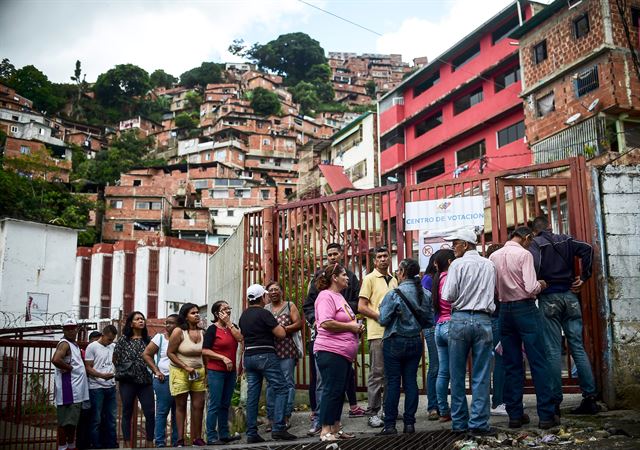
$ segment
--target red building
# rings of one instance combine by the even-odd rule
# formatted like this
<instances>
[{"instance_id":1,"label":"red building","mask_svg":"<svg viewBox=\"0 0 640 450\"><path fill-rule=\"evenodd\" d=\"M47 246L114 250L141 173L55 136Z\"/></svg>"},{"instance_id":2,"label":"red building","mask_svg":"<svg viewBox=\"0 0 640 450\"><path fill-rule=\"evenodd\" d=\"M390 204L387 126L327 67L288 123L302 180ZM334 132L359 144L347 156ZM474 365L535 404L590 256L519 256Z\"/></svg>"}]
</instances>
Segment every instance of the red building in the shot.
<instances>
[{"instance_id":1,"label":"red building","mask_svg":"<svg viewBox=\"0 0 640 450\"><path fill-rule=\"evenodd\" d=\"M524 118L523 103L519 95L521 90L518 48L516 41L507 36L532 14L529 2L514 2L431 62L421 68L379 101L380 125L381 173L384 181L399 181L406 185L432 180L471 176L483 171L495 171L531 164L532 157L524 139Z\"/></svg>"}]
</instances>

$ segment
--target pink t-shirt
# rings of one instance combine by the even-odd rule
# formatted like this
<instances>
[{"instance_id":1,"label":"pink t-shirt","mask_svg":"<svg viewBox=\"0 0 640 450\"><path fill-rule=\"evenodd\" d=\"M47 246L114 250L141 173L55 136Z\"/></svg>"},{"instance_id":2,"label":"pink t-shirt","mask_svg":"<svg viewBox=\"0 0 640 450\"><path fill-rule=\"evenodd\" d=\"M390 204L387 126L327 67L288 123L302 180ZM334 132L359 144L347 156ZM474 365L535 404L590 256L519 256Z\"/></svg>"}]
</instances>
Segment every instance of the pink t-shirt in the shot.
<instances>
[{"instance_id":1,"label":"pink t-shirt","mask_svg":"<svg viewBox=\"0 0 640 450\"><path fill-rule=\"evenodd\" d=\"M333 320L346 323L352 322L356 317L351 308L340 293L336 293L327 289L320 292L315 302L315 313L317 330L317 334L314 346L314 352L321 351L325 351L335 353L340 355L351 361L355 359L357 353L358 343L358 335L349 331L341 332L329 331L320 326L326 321Z\"/></svg>"},{"instance_id":2,"label":"pink t-shirt","mask_svg":"<svg viewBox=\"0 0 640 450\"><path fill-rule=\"evenodd\" d=\"M447 277L447 272L440 273L439 288L439 312L438 323L442 323L451 320L451 314L452 304L442 297L443 288Z\"/></svg>"}]
</instances>

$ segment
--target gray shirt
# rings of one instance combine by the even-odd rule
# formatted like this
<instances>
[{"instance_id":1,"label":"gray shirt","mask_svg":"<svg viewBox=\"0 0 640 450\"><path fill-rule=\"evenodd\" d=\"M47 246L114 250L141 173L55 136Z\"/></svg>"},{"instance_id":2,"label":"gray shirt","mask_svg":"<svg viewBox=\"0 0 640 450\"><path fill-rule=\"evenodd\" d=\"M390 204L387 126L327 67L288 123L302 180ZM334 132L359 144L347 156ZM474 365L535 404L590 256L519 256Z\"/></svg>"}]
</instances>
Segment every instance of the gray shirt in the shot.
<instances>
[{"instance_id":1,"label":"gray shirt","mask_svg":"<svg viewBox=\"0 0 640 450\"><path fill-rule=\"evenodd\" d=\"M443 287L441 297L452 303L452 311L467 310L484 311L491 314L495 309L494 299L496 271L493 263L479 254L476 250L469 250L460 258L455 259L451 264L448 270L447 278Z\"/></svg>"}]
</instances>

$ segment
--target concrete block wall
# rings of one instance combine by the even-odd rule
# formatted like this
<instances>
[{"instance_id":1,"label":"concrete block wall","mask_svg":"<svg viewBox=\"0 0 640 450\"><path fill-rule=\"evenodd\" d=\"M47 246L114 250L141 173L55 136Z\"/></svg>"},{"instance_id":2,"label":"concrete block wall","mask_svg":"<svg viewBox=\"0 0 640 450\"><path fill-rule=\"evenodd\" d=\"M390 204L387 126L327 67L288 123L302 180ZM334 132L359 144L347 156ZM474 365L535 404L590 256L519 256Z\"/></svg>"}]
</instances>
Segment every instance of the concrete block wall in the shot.
<instances>
[{"instance_id":1,"label":"concrete block wall","mask_svg":"<svg viewBox=\"0 0 640 450\"><path fill-rule=\"evenodd\" d=\"M623 406L640 405L640 207L640 165L637 163L623 166L608 165L601 172L601 195L607 253L608 288L612 319L611 324L613 336L613 373L616 402Z\"/></svg>"}]
</instances>

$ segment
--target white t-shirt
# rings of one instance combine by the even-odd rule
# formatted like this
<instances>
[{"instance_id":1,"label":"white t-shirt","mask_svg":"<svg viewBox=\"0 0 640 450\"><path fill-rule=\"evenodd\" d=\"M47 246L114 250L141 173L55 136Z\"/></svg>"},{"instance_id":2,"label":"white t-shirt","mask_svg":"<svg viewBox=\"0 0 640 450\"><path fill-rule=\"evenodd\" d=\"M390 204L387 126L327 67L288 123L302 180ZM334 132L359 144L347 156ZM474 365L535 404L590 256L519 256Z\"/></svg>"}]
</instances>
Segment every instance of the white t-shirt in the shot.
<instances>
[{"instance_id":1,"label":"white t-shirt","mask_svg":"<svg viewBox=\"0 0 640 450\"><path fill-rule=\"evenodd\" d=\"M115 344L111 344L107 346L102 345L100 342L96 341L89 344L86 349L85 357L85 361L93 361L93 368L102 373L115 373L115 369L112 361ZM89 382L89 389L93 389L110 388L115 386L115 379L113 378L106 380L102 378L97 378L92 376L88 376Z\"/></svg>"},{"instance_id":2,"label":"white t-shirt","mask_svg":"<svg viewBox=\"0 0 640 450\"><path fill-rule=\"evenodd\" d=\"M152 338L152 342L158 347L158 351L154 357L154 361L159 370L166 376L169 376L169 371L170 361L167 355L167 352L169 340L162 333L158 333Z\"/></svg>"}]
</instances>

